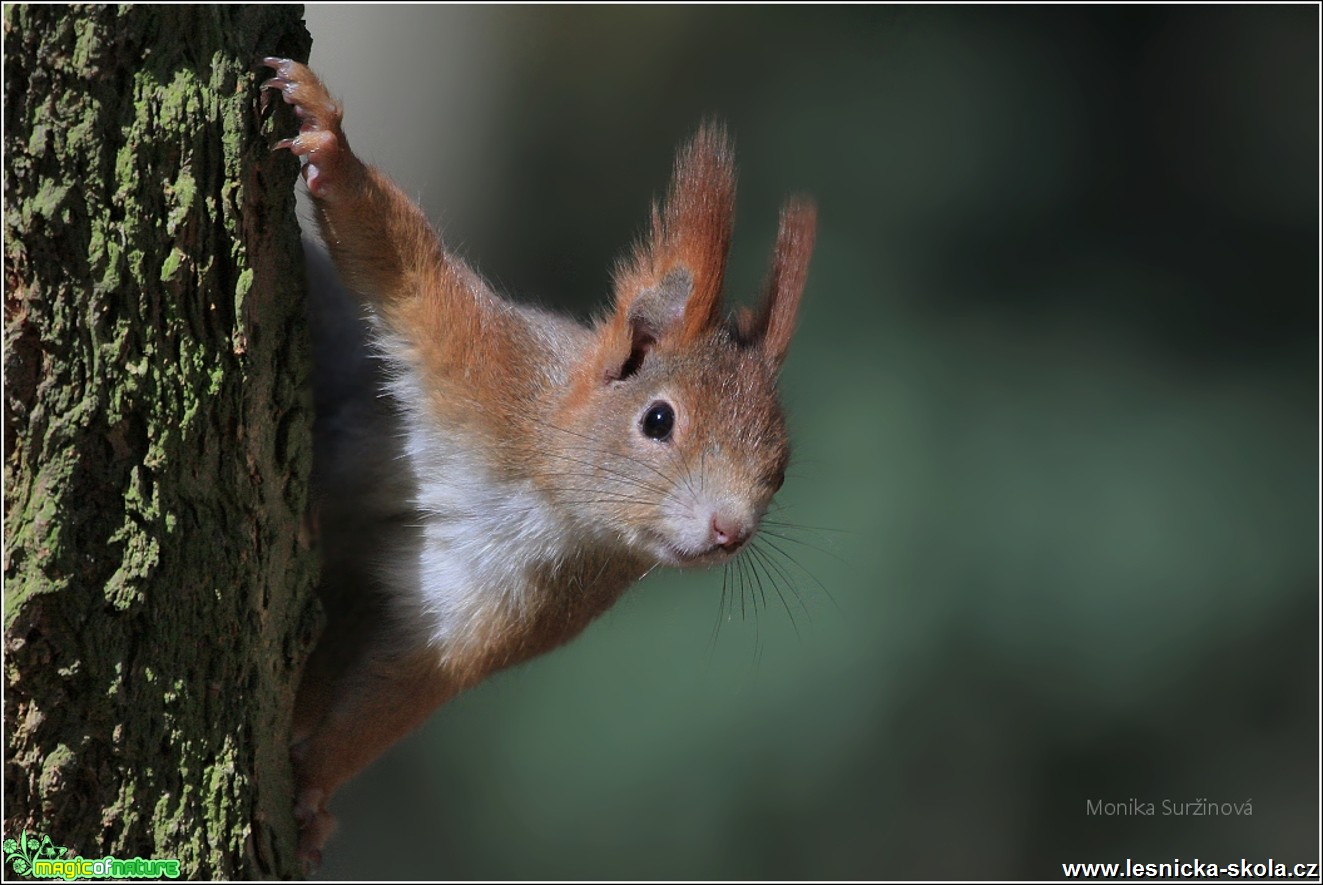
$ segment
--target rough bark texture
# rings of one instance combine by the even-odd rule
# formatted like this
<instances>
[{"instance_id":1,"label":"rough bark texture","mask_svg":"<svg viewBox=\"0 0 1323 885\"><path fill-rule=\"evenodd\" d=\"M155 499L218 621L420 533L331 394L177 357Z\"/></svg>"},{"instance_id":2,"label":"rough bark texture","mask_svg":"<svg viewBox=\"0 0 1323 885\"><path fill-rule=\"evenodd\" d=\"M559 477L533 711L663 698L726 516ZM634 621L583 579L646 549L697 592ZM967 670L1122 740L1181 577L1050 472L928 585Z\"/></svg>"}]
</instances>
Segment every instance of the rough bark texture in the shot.
<instances>
[{"instance_id":1,"label":"rough bark texture","mask_svg":"<svg viewBox=\"0 0 1323 885\"><path fill-rule=\"evenodd\" d=\"M311 404L305 389L308 356L302 312L303 271L292 201L296 161L271 151L274 112L259 113L257 57L274 53L305 59L310 45L299 7L9 6L4 12L6 161L5 268L5 839L36 831L81 857L178 858L185 878L295 875L288 732L296 676L315 629L314 560L299 531L309 489ZM295 126L284 107L277 111L283 132Z\"/></svg>"}]
</instances>

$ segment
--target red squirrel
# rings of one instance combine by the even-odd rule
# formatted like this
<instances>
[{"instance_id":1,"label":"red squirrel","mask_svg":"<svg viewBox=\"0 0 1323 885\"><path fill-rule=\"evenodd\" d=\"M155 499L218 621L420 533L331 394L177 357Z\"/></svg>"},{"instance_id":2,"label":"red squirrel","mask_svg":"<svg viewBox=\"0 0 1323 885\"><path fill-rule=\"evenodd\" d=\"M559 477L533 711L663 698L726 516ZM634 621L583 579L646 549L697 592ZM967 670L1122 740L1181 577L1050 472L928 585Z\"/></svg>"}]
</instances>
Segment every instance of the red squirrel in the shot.
<instances>
[{"instance_id":1,"label":"red squirrel","mask_svg":"<svg viewBox=\"0 0 1323 885\"><path fill-rule=\"evenodd\" d=\"M319 441L318 517L328 582L347 589L322 595L328 622L298 689L293 740L301 857L314 863L335 824L325 805L334 791L453 696L494 672L555 648L577 634L655 566L702 567L725 563L748 543L784 478L790 447L777 389L812 253L817 212L809 199L793 198L783 208L763 300L758 308L726 317L720 299L733 222L735 180L732 150L723 129L709 123L679 152L665 202L653 206L650 230L615 269L613 306L591 326L502 298L441 242L422 212L386 176L354 155L341 127L342 111L310 68L288 59L265 58L276 74L262 85L293 105L301 130L274 146L299 155L323 240L343 282L364 307L384 386L354 417L358 429L337 454ZM331 566L343 544L372 545L373 554ZM337 457L356 465L352 479L335 478Z\"/></svg>"}]
</instances>

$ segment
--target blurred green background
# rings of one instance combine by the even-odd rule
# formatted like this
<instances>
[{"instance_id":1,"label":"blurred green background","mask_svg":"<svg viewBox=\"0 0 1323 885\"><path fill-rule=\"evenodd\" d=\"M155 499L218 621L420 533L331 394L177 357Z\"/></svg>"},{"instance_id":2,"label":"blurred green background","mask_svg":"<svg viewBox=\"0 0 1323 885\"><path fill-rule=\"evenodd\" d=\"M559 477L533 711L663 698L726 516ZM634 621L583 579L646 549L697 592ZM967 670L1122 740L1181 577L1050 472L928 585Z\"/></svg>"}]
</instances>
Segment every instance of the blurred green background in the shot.
<instances>
[{"instance_id":1,"label":"blurred green background","mask_svg":"<svg viewBox=\"0 0 1323 885\"><path fill-rule=\"evenodd\" d=\"M739 146L741 200L727 296L748 300L761 282L781 198L805 190L821 204L818 246L783 386L797 452L777 518L798 524L783 568L799 599L722 607L720 573L654 574L571 646L496 678L453 703L335 798L343 828L326 853L322 878L1058 878L1062 861L1318 860L1318 8L1296 7L397 8L307 7L314 64L345 103L349 140L418 197L449 239L506 293L586 315L607 297L610 264L642 229L648 201L665 187L673 150L707 113L727 119ZM1252 802L1252 816L1163 816L1161 802ZM1088 801L1157 804L1154 818L1088 815Z\"/></svg>"}]
</instances>

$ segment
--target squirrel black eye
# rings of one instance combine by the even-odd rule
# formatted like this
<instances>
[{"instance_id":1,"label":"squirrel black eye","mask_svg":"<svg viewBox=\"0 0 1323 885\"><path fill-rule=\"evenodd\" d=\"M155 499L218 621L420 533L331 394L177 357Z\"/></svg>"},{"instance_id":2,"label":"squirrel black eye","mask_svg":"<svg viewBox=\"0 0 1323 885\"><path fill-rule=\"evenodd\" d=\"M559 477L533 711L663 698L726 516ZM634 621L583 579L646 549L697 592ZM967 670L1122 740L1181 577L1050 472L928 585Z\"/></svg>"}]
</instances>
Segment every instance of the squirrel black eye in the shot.
<instances>
[{"instance_id":1,"label":"squirrel black eye","mask_svg":"<svg viewBox=\"0 0 1323 885\"><path fill-rule=\"evenodd\" d=\"M649 406L640 423L641 432L647 437L655 440L662 441L669 439L673 430L675 418L675 414L671 405L663 401L658 401Z\"/></svg>"}]
</instances>

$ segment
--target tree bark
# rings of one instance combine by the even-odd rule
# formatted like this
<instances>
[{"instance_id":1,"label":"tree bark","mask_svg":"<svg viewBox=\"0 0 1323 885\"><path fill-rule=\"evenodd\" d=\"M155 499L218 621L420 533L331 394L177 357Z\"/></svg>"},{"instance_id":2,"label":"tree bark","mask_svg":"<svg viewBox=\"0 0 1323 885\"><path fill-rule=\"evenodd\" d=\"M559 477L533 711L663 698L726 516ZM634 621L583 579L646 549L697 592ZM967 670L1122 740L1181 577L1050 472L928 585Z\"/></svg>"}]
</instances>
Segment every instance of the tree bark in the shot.
<instances>
[{"instance_id":1,"label":"tree bark","mask_svg":"<svg viewBox=\"0 0 1323 885\"><path fill-rule=\"evenodd\" d=\"M72 857L175 858L188 879L297 875L288 738L296 676L316 630L315 562L302 526L311 464L311 400L304 383L310 364L302 311L303 267L292 199L297 163L269 144L296 125L285 107L260 113L257 59L266 54L306 57L310 44L298 6L7 6L4 13L6 198L5 235L5 840L43 834Z\"/></svg>"}]
</instances>

